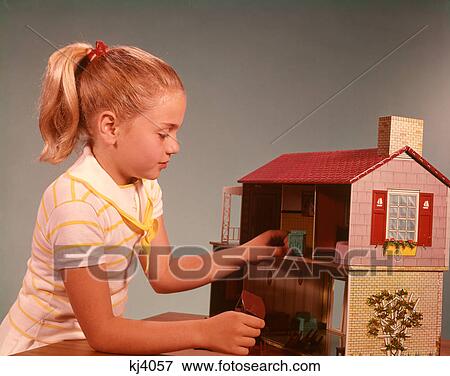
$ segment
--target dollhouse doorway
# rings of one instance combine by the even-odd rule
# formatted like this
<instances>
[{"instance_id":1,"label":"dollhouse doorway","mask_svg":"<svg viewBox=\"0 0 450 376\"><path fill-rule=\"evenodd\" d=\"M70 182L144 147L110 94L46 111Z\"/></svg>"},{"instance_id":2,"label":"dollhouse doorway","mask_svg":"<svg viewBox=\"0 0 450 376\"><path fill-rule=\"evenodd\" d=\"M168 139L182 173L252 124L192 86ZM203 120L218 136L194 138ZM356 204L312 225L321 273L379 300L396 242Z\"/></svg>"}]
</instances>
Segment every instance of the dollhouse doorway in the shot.
<instances>
[{"instance_id":1,"label":"dollhouse doorway","mask_svg":"<svg viewBox=\"0 0 450 376\"><path fill-rule=\"evenodd\" d=\"M327 321L328 325L328 329L334 332L341 334L345 334L345 318L346 310L347 288L347 281L343 279L339 279L331 278L328 311L328 317Z\"/></svg>"}]
</instances>

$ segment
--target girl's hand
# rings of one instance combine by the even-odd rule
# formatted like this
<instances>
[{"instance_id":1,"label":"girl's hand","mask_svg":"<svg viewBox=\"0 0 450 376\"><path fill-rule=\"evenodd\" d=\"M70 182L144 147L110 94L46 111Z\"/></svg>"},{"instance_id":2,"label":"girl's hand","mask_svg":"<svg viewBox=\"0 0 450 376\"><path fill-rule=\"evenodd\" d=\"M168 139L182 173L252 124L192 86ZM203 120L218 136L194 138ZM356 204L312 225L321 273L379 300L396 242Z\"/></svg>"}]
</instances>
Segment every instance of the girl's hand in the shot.
<instances>
[{"instance_id":1,"label":"girl's hand","mask_svg":"<svg viewBox=\"0 0 450 376\"><path fill-rule=\"evenodd\" d=\"M249 349L255 345L255 337L259 337L261 330L265 324L264 320L241 312L231 311L227 311L204 320L205 325L203 334L205 347L213 351L228 353L236 355L248 355Z\"/></svg>"},{"instance_id":2,"label":"girl's hand","mask_svg":"<svg viewBox=\"0 0 450 376\"><path fill-rule=\"evenodd\" d=\"M268 230L261 234L241 246L248 246L252 247L265 246L275 247L275 252L270 256L277 257L281 257L285 256L289 249L288 244L288 232L281 230Z\"/></svg>"}]
</instances>

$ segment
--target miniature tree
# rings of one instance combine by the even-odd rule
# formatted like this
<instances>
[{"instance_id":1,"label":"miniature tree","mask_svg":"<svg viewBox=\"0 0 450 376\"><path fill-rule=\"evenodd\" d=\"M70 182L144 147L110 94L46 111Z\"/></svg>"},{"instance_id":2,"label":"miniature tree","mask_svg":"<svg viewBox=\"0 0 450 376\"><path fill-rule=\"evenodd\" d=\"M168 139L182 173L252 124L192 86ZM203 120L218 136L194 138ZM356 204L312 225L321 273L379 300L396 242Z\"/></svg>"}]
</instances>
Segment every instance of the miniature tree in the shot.
<instances>
[{"instance_id":1,"label":"miniature tree","mask_svg":"<svg viewBox=\"0 0 450 376\"><path fill-rule=\"evenodd\" d=\"M405 345L405 340L412 336L407 333L408 329L421 326L423 314L416 311L417 306L420 299L413 300L413 292L408 296L408 291L401 289L392 294L388 290L384 290L379 293L371 295L367 300L367 304L374 308L374 314L368 323L368 335L384 339L384 347L380 348L388 355L400 355L408 349Z\"/></svg>"}]
</instances>

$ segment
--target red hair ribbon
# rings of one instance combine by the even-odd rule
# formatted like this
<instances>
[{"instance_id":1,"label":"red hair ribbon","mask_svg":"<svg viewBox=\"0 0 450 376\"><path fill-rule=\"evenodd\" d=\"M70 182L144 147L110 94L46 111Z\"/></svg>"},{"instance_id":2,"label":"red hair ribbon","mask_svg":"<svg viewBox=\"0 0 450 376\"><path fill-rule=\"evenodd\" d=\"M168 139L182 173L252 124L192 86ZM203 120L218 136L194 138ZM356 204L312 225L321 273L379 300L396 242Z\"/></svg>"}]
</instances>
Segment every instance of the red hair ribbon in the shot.
<instances>
[{"instance_id":1,"label":"red hair ribbon","mask_svg":"<svg viewBox=\"0 0 450 376\"><path fill-rule=\"evenodd\" d=\"M87 56L88 56L89 61L91 61L95 58L103 55L108 51L108 47L103 41L99 40L97 40L96 43L96 47L89 52Z\"/></svg>"}]
</instances>

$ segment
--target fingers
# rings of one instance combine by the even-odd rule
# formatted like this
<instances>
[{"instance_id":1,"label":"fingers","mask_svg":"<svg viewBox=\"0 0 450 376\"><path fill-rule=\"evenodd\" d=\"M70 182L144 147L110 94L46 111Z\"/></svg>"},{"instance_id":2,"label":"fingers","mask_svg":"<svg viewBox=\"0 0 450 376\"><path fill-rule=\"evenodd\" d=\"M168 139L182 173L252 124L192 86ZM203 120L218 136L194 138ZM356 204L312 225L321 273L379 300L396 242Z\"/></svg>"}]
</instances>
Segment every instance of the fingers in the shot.
<instances>
[{"instance_id":1,"label":"fingers","mask_svg":"<svg viewBox=\"0 0 450 376\"><path fill-rule=\"evenodd\" d=\"M257 337L261 334L261 330L259 329L253 328L245 325L242 330L242 335L246 337Z\"/></svg>"},{"instance_id":2,"label":"fingers","mask_svg":"<svg viewBox=\"0 0 450 376\"><path fill-rule=\"evenodd\" d=\"M258 329L262 329L265 325L265 321L257 317L243 313L240 313L241 316L242 314L242 322L248 326L254 328Z\"/></svg>"},{"instance_id":3,"label":"fingers","mask_svg":"<svg viewBox=\"0 0 450 376\"><path fill-rule=\"evenodd\" d=\"M237 345L238 345L241 347L245 347L249 348L254 346L256 343L256 342L255 338L247 337L242 337L237 341Z\"/></svg>"},{"instance_id":4,"label":"fingers","mask_svg":"<svg viewBox=\"0 0 450 376\"><path fill-rule=\"evenodd\" d=\"M239 355L244 356L249 354L249 349L245 347L240 346L236 346L232 349L232 353L236 355Z\"/></svg>"},{"instance_id":5,"label":"fingers","mask_svg":"<svg viewBox=\"0 0 450 376\"><path fill-rule=\"evenodd\" d=\"M287 255L289 251L289 248L285 246L281 247L276 247L272 255L274 257L283 257Z\"/></svg>"},{"instance_id":6,"label":"fingers","mask_svg":"<svg viewBox=\"0 0 450 376\"><path fill-rule=\"evenodd\" d=\"M283 230L271 230L271 237L269 241L269 245L275 246L279 246L284 245L286 244L288 232Z\"/></svg>"}]
</instances>

